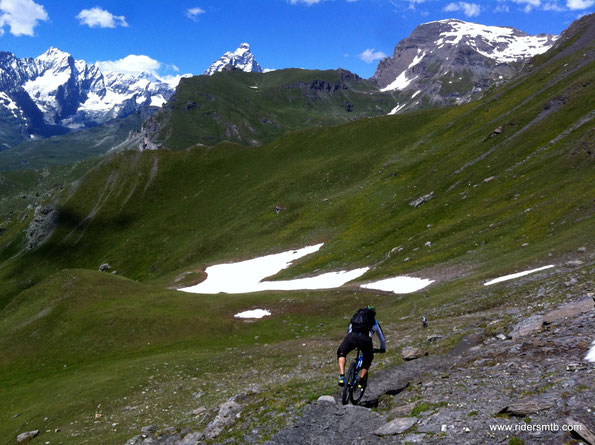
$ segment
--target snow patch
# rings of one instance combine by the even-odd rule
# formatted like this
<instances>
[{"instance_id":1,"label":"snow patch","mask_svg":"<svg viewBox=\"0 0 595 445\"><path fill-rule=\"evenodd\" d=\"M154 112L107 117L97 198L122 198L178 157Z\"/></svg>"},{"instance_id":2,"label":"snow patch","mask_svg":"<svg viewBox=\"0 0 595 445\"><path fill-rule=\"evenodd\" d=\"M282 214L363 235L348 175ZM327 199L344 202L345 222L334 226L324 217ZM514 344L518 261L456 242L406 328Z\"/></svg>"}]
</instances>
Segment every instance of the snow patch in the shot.
<instances>
[{"instance_id":1,"label":"snow patch","mask_svg":"<svg viewBox=\"0 0 595 445\"><path fill-rule=\"evenodd\" d=\"M585 360L591 362L595 363L595 341L593 341L590 349L585 357Z\"/></svg>"},{"instance_id":2,"label":"snow patch","mask_svg":"<svg viewBox=\"0 0 595 445\"><path fill-rule=\"evenodd\" d=\"M497 278L484 283L484 286L487 286L501 282L514 279L534 273L540 271L555 267L553 264L546 266L530 270L513 274L508 275Z\"/></svg>"},{"instance_id":3,"label":"snow patch","mask_svg":"<svg viewBox=\"0 0 595 445\"><path fill-rule=\"evenodd\" d=\"M500 63L507 63L529 58L547 51L559 37L544 35L522 35L512 28L493 26L489 26L457 20L442 20L451 26L452 30L441 33L436 45L440 47L446 45L456 45L466 38L466 42L479 53Z\"/></svg>"},{"instance_id":4,"label":"snow patch","mask_svg":"<svg viewBox=\"0 0 595 445\"><path fill-rule=\"evenodd\" d=\"M408 67L407 70L409 70L419 63L424 58L425 54L421 49L418 49L418 51L416 55L411 63Z\"/></svg>"},{"instance_id":5,"label":"snow patch","mask_svg":"<svg viewBox=\"0 0 595 445\"><path fill-rule=\"evenodd\" d=\"M434 280L417 278L418 277L400 276L396 277L390 278L362 285L360 286L364 288L385 291L392 292L398 294L403 294L415 292L424 288L434 282Z\"/></svg>"},{"instance_id":6,"label":"snow patch","mask_svg":"<svg viewBox=\"0 0 595 445\"><path fill-rule=\"evenodd\" d=\"M418 76L412 78L408 78L406 71L403 71L393 82L384 88L380 89L383 92L395 90L402 90L406 88L409 84L415 80Z\"/></svg>"},{"instance_id":7,"label":"snow patch","mask_svg":"<svg viewBox=\"0 0 595 445\"><path fill-rule=\"evenodd\" d=\"M388 115L394 115L396 114L407 105L405 104L401 104L403 105L397 104L397 106L392 109L391 112L388 113Z\"/></svg>"},{"instance_id":8,"label":"snow patch","mask_svg":"<svg viewBox=\"0 0 595 445\"><path fill-rule=\"evenodd\" d=\"M257 319L262 318L266 316L270 316L271 312L267 310L263 309L253 309L255 310L250 310L241 312L234 315L235 318L248 319Z\"/></svg>"},{"instance_id":9,"label":"snow patch","mask_svg":"<svg viewBox=\"0 0 595 445\"><path fill-rule=\"evenodd\" d=\"M274 275L287 268L296 260L316 252L322 247L323 243L299 249L265 256L245 261L211 266L206 269L207 279L195 286L179 289L184 292L210 294L225 293L231 294L256 292L270 290L304 290L327 289L339 287L350 281L359 277L370 269L367 267L346 271L331 272L312 277L280 281L262 281L266 278Z\"/></svg>"}]
</instances>

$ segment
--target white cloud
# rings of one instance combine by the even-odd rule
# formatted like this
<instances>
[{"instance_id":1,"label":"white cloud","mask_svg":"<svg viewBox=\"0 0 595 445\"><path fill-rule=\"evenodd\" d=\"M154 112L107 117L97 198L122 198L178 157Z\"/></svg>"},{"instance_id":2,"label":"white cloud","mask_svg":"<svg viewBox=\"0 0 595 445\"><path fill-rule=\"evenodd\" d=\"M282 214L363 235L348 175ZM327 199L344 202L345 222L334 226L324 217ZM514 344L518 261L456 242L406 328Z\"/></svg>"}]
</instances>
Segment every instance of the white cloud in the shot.
<instances>
[{"instance_id":1,"label":"white cloud","mask_svg":"<svg viewBox=\"0 0 595 445\"><path fill-rule=\"evenodd\" d=\"M477 4L473 3L461 2L454 2L447 5L443 8L443 11L450 12L458 11L462 11L467 17L471 17L478 16L481 11L481 7Z\"/></svg>"},{"instance_id":2,"label":"white cloud","mask_svg":"<svg viewBox=\"0 0 595 445\"><path fill-rule=\"evenodd\" d=\"M541 6L541 0L512 0L513 2L517 4L524 5L523 11L527 13L531 12L534 8L537 8Z\"/></svg>"},{"instance_id":3,"label":"white cloud","mask_svg":"<svg viewBox=\"0 0 595 445\"><path fill-rule=\"evenodd\" d=\"M157 70L162 66L160 62L145 55L129 55L121 59L110 61L98 61L97 64L102 72L115 72L131 74L137 74L143 72L147 72L157 76Z\"/></svg>"},{"instance_id":4,"label":"white cloud","mask_svg":"<svg viewBox=\"0 0 595 445\"><path fill-rule=\"evenodd\" d=\"M551 11L560 12L565 11L565 8L561 6L556 2L555 1L553 2L544 3L543 8L545 11Z\"/></svg>"},{"instance_id":5,"label":"white cloud","mask_svg":"<svg viewBox=\"0 0 595 445\"><path fill-rule=\"evenodd\" d=\"M360 54L359 53L358 58L368 64L374 62L375 60L379 60L384 58L388 56L387 55L381 51L377 51L375 52L374 48L370 49L367 49Z\"/></svg>"},{"instance_id":6,"label":"white cloud","mask_svg":"<svg viewBox=\"0 0 595 445\"><path fill-rule=\"evenodd\" d=\"M93 8L81 10L76 17L79 21L81 25L87 25L92 28L94 27L105 28L115 28L118 26L127 27L128 25L124 16L116 16L111 13L110 12L99 7L93 7Z\"/></svg>"},{"instance_id":7,"label":"white cloud","mask_svg":"<svg viewBox=\"0 0 595 445\"><path fill-rule=\"evenodd\" d=\"M498 5L494 10L495 13L507 13L511 11L507 5Z\"/></svg>"},{"instance_id":8,"label":"white cloud","mask_svg":"<svg viewBox=\"0 0 595 445\"><path fill-rule=\"evenodd\" d=\"M10 26L10 33L16 36L26 35L29 36L34 36L34 29L40 21L47 21L49 17L43 6L36 3L32 0L0 0L0 36L4 33L3 27Z\"/></svg>"},{"instance_id":9,"label":"white cloud","mask_svg":"<svg viewBox=\"0 0 595 445\"><path fill-rule=\"evenodd\" d=\"M595 0L566 0L566 4L568 8L573 10L586 9L594 5L595 4Z\"/></svg>"},{"instance_id":10,"label":"white cloud","mask_svg":"<svg viewBox=\"0 0 595 445\"><path fill-rule=\"evenodd\" d=\"M305 4L309 6L313 4L315 4L320 2L323 0L287 0L290 4L294 5L301 4Z\"/></svg>"},{"instance_id":11,"label":"white cloud","mask_svg":"<svg viewBox=\"0 0 595 445\"><path fill-rule=\"evenodd\" d=\"M173 74L161 75L157 72L172 72L179 73L179 69L176 65L164 64L146 55L136 55L132 54L121 59L109 61L97 61L96 63L101 71L105 73L111 72L127 74L133 74L137 75L141 73L148 73L154 76L161 81L169 84L174 87L176 87L181 78L193 76L190 74Z\"/></svg>"},{"instance_id":12,"label":"white cloud","mask_svg":"<svg viewBox=\"0 0 595 445\"><path fill-rule=\"evenodd\" d=\"M205 13L205 12L202 8L198 7L194 7L186 10L185 13L186 17L194 21L198 21L198 16Z\"/></svg>"}]
</instances>

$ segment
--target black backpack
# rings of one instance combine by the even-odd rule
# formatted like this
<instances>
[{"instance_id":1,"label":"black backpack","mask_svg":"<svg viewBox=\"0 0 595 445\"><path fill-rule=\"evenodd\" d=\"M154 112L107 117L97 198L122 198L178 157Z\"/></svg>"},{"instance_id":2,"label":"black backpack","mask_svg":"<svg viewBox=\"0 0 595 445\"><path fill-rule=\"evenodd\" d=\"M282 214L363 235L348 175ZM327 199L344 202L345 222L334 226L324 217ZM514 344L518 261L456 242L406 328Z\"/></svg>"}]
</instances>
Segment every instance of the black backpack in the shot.
<instances>
[{"instance_id":1,"label":"black backpack","mask_svg":"<svg viewBox=\"0 0 595 445\"><path fill-rule=\"evenodd\" d=\"M371 330L375 323L375 318L374 314L372 310L367 308L362 308L357 311L352 317L351 322L352 331L360 333L367 333Z\"/></svg>"}]
</instances>

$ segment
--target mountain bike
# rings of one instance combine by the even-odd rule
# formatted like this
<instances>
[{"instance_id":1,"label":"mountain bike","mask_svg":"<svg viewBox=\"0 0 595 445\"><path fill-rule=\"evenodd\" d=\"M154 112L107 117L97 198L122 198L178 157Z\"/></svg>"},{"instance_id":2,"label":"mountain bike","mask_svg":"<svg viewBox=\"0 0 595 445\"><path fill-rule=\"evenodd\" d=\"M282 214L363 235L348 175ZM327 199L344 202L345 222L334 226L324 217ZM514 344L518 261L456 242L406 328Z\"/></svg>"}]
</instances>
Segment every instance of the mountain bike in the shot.
<instances>
[{"instance_id":1,"label":"mountain bike","mask_svg":"<svg viewBox=\"0 0 595 445\"><path fill-rule=\"evenodd\" d=\"M342 391L342 401L343 405L347 404L350 400L353 405L356 405L360 402L364 395L367 385L360 388L357 384L357 380L363 364L363 354L360 349L356 349L356 358L351 364L346 375L345 384ZM374 353L379 353L380 349L374 349Z\"/></svg>"}]
</instances>

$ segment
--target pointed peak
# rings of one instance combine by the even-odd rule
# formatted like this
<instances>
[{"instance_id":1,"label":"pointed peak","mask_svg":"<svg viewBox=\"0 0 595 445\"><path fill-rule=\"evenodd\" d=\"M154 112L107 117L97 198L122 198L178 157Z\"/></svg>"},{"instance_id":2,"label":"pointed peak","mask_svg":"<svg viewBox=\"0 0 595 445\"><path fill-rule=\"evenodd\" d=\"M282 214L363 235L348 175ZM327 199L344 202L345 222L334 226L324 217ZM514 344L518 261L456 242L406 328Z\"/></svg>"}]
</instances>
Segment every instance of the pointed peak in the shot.
<instances>
[{"instance_id":1,"label":"pointed peak","mask_svg":"<svg viewBox=\"0 0 595 445\"><path fill-rule=\"evenodd\" d=\"M256 61L253 54L251 52L249 43L244 42L234 51L227 52L219 59L210 66L204 73L206 75L211 75L224 69L228 70L230 67L247 72L262 72L262 68Z\"/></svg>"},{"instance_id":2,"label":"pointed peak","mask_svg":"<svg viewBox=\"0 0 595 445\"><path fill-rule=\"evenodd\" d=\"M45 56L48 57L59 57L70 56L70 53L65 52L55 47L51 46L50 48L41 55L39 57Z\"/></svg>"}]
</instances>

